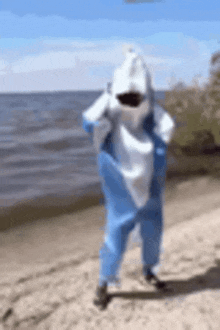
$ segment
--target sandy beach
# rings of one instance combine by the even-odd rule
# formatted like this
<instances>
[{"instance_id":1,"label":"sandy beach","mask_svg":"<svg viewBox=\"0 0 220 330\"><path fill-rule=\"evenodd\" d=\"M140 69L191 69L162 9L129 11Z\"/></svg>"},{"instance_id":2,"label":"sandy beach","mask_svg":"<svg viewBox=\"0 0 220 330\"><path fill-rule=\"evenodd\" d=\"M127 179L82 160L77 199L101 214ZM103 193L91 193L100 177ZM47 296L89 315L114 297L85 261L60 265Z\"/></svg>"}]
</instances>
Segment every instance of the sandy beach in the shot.
<instances>
[{"instance_id":1,"label":"sandy beach","mask_svg":"<svg viewBox=\"0 0 220 330\"><path fill-rule=\"evenodd\" d=\"M99 264L98 255L103 236L103 227L105 219L105 206L95 206L69 214L28 223L0 232L0 329L51 329L55 330L90 329L197 329L219 329L220 321L219 311L220 307L220 181L206 176L176 182L174 181L167 185L165 212L165 228L160 270L158 275L173 288L173 293L159 293L145 283L142 274L140 247L134 246L127 251L122 265L121 276L122 282L120 288L111 287L109 291L112 296L112 300L105 311L99 311L92 302L98 278Z\"/></svg>"}]
</instances>

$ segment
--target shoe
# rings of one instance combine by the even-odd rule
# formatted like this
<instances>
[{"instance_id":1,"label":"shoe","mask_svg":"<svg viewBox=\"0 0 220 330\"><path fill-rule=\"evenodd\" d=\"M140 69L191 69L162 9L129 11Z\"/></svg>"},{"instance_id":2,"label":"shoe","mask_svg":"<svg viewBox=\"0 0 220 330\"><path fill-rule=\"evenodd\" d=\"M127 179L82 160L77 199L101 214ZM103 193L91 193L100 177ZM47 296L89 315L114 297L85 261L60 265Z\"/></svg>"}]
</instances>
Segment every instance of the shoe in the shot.
<instances>
[{"instance_id":1,"label":"shoe","mask_svg":"<svg viewBox=\"0 0 220 330\"><path fill-rule=\"evenodd\" d=\"M167 290L167 286L166 282L162 281L160 281L156 275L151 272L153 271L149 270L148 269L147 275L145 277L146 281L153 285L156 289L161 290Z\"/></svg>"},{"instance_id":2,"label":"shoe","mask_svg":"<svg viewBox=\"0 0 220 330\"><path fill-rule=\"evenodd\" d=\"M105 286L98 286L96 290L96 296L93 302L94 302L94 306L95 304L101 310L107 309L106 308L110 300L110 297L107 292L107 285L103 285Z\"/></svg>"}]
</instances>

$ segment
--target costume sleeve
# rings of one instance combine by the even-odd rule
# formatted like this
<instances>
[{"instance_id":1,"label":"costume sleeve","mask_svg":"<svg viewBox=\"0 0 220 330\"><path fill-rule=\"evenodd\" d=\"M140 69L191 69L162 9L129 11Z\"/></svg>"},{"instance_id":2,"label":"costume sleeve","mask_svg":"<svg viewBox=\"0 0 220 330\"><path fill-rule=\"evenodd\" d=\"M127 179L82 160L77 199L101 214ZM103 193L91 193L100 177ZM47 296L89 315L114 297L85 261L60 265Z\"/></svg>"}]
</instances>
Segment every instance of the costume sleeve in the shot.
<instances>
[{"instance_id":1,"label":"costume sleeve","mask_svg":"<svg viewBox=\"0 0 220 330\"><path fill-rule=\"evenodd\" d=\"M90 137L92 140L97 153L99 152L101 148L108 133L111 131L112 127L111 122L106 116L106 112L108 108L110 95L108 92L104 92L96 101L93 105L84 112L82 116L83 120L83 127L86 132L89 133Z\"/></svg>"},{"instance_id":2,"label":"costume sleeve","mask_svg":"<svg viewBox=\"0 0 220 330\"><path fill-rule=\"evenodd\" d=\"M169 144L171 140L174 133L175 128L175 124L173 119L172 118L162 107L157 104L156 103L154 111L155 115L155 123L156 125L154 130L155 134L159 136L163 141L164 143Z\"/></svg>"}]
</instances>

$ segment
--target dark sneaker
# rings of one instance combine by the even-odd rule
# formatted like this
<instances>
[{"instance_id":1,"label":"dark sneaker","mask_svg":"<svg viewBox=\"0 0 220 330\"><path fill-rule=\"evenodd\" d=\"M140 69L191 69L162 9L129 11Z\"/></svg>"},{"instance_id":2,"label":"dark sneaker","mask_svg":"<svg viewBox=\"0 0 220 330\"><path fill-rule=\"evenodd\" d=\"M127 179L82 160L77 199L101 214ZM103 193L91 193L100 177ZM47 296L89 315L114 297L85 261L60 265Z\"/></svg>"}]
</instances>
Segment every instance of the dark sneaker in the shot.
<instances>
[{"instance_id":1,"label":"dark sneaker","mask_svg":"<svg viewBox=\"0 0 220 330\"><path fill-rule=\"evenodd\" d=\"M166 283L162 281L159 280L156 276L157 275L146 275L146 277L145 277L147 281L158 289L165 289L166 287Z\"/></svg>"},{"instance_id":2,"label":"dark sneaker","mask_svg":"<svg viewBox=\"0 0 220 330\"><path fill-rule=\"evenodd\" d=\"M107 292L107 285L103 286L98 286L96 290L96 296L93 302L101 310L107 309L106 308L110 300L110 297Z\"/></svg>"},{"instance_id":3,"label":"dark sneaker","mask_svg":"<svg viewBox=\"0 0 220 330\"><path fill-rule=\"evenodd\" d=\"M166 282L159 280L158 277L149 270L148 271L148 272L146 276L145 277L146 281L155 287L156 289L161 290L168 290Z\"/></svg>"}]
</instances>

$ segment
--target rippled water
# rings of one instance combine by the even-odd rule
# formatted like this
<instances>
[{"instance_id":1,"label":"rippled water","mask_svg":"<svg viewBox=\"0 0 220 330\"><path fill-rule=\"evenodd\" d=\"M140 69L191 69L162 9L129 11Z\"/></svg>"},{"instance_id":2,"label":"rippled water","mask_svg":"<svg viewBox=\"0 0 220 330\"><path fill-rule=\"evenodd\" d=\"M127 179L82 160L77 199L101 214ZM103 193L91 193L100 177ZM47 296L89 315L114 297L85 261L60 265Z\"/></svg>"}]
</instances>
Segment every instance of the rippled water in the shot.
<instances>
[{"instance_id":1,"label":"rippled water","mask_svg":"<svg viewBox=\"0 0 220 330\"><path fill-rule=\"evenodd\" d=\"M83 194L89 185L99 184L99 180L97 172L96 159L95 154L87 135L83 130L81 126L81 112L94 102L101 92L55 92L53 93L13 94L4 94L0 95L0 207L7 207L12 205L19 201L22 201L50 195L61 196L69 196L79 194ZM163 98L163 93L158 92L157 97Z\"/></svg>"}]
</instances>

